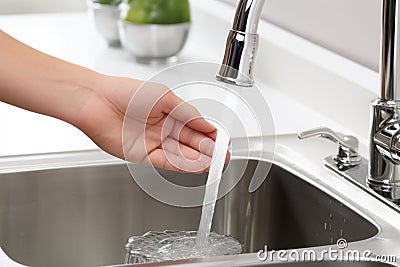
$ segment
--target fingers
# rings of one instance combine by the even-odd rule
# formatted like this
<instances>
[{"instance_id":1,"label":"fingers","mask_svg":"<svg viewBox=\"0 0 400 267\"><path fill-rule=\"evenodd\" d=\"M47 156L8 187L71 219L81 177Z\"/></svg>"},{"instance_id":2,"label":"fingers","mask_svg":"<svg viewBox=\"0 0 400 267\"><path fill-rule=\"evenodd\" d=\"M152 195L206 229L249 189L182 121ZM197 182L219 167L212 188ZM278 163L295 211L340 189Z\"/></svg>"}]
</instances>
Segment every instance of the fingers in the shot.
<instances>
[{"instance_id":1,"label":"fingers","mask_svg":"<svg viewBox=\"0 0 400 267\"><path fill-rule=\"evenodd\" d=\"M172 153L176 155L179 155L186 159L190 161L194 161L200 159L203 154L197 150L193 149L190 147L180 143L176 140L172 138L168 137L169 138L166 138L162 145L163 149Z\"/></svg>"},{"instance_id":2,"label":"fingers","mask_svg":"<svg viewBox=\"0 0 400 267\"><path fill-rule=\"evenodd\" d=\"M199 173L209 169L211 162L212 157L204 154L188 146L183 144L172 138L169 137L165 139L162 145L162 149L167 152L166 154L166 158L169 162L173 166L178 169L185 172L192 172ZM177 162L175 157L168 158L168 152L174 154L172 155L178 156L179 160Z\"/></svg>"},{"instance_id":3,"label":"fingers","mask_svg":"<svg viewBox=\"0 0 400 267\"><path fill-rule=\"evenodd\" d=\"M200 160L190 161L186 159L181 155L177 155L167 150L164 150L160 148L152 151L146 158L145 164L153 165L155 167L181 172L192 173L201 173L207 170L211 160L210 158L208 163L206 160Z\"/></svg>"},{"instance_id":4,"label":"fingers","mask_svg":"<svg viewBox=\"0 0 400 267\"><path fill-rule=\"evenodd\" d=\"M164 141L160 148L152 151L146 159L146 163L161 168L165 168L171 170L182 172L191 173L199 173L206 172L209 170L212 160L212 156L207 155L200 152L186 145L181 143L174 139L168 136ZM228 163L230 158L230 154L228 151L226 155L225 163Z\"/></svg>"},{"instance_id":5,"label":"fingers","mask_svg":"<svg viewBox=\"0 0 400 267\"><path fill-rule=\"evenodd\" d=\"M213 153L214 147L215 142L209 137L201 132L192 129L186 126L180 121L176 121L170 135L171 137L188 146L195 150L196 150L211 157Z\"/></svg>"},{"instance_id":6,"label":"fingers","mask_svg":"<svg viewBox=\"0 0 400 267\"><path fill-rule=\"evenodd\" d=\"M174 124L168 123L166 119L165 123L156 126L148 127L143 135L139 136L135 141L133 145L125 154L127 160L140 163L144 163L155 167L182 172L193 173L201 173L208 170L212 160L212 155L214 148L214 141L203 135L197 135L194 138L189 136L196 131L183 126L183 130L188 131L186 138L191 140L187 140L187 144L175 138L180 132L172 134L176 129L181 127L176 127L177 124L183 125L179 121ZM230 155L227 151L225 162L229 162ZM204 140L208 140L209 144L205 144ZM200 149L195 149L196 145ZM175 127L171 128L173 124Z\"/></svg>"},{"instance_id":7,"label":"fingers","mask_svg":"<svg viewBox=\"0 0 400 267\"><path fill-rule=\"evenodd\" d=\"M202 133L194 130L184 125L180 121L176 121L172 130L170 136L181 143L186 145L193 149L198 151L202 154L212 157L214 151L215 145L214 139L210 138L209 136ZM228 150L227 153L225 162L228 163L230 159L230 154ZM216 139L216 132L214 137Z\"/></svg>"},{"instance_id":8,"label":"fingers","mask_svg":"<svg viewBox=\"0 0 400 267\"><path fill-rule=\"evenodd\" d=\"M129 128L130 132L124 133L126 142L124 142L125 152L125 156L127 160L140 163L140 162L144 162L147 155L158 149L163 142L170 134L174 126L174 121L168 120L164 118L154 125L146 125L142 127L138 127L138 125L135 125L140 129L134 129L131 127ZM132 135L133 142L130 142L129 134L133 134ZM135 134L135 130L137 131Z\"/></svg>"},{"instance_id":9,"label":"fingers","mask_svg":"<svg viewBox=\"0 0 400 267\"><path fill-rule=\"evenodd\" d=\"M200 173L208 170L212 160L217 132L216 128L202 117L198 110L178 97L164 85L156 84L151 84L152 88L137 93L131 103L134 108L128 110L125 118L124 137L124 148L125 158L129 161L148 164L161 168L182 172L195 173ZM229 151L226 155L226 164L230 158Z\"/></svg>"},{"instance_id":10,"label":"fingers","mask_svg":"<svg viewBox=\"0 0 400 267\"><path fill-rule=\"evenodd\" d=\"M143 134L140 134L130 146L125 151L125 156L128 161L149 164L158 167L181 172L196 173L201 173L208 170L211 161L213 142L210 138L206 138L212 146L204 146L200 142L199 146L205 148L198 150L178 141L170 135L174 130L174 129L183 127L183 124L174 120L168 119L164 119L155 125L146 127ZM202 151L208 151L209 155L204 154ZM189 128L186 128L192 132L195 132ZM205 138L201 136L200 140Z\"/></svg>"},{"instance_id":11,"label":"fingers","mask_svg":"<svg viewBox=\"0 0 400 267\"><path fill-rule=\"evenodd\" d=\"M212 135L217 130L212 124L208 122L204 119L196 108L181 99L177 96L170 90L162 99L162 108L163 112L184 123L189 127L200 132Z\"/></svg>"}]
</instances>

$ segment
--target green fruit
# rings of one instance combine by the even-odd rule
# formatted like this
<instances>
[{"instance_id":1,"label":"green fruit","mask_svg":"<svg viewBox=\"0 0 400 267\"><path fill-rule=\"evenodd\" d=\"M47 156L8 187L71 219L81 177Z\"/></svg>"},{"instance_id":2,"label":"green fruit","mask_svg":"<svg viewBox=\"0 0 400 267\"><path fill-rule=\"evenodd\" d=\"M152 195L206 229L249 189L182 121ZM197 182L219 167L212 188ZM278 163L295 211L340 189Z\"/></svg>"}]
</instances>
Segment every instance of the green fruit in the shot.
<instances>
[{"instance_id":1,"label":"green fruit","mask_svg":"<svg viewBox=\"0 0 400 267\"><path fill-rule=\"evenodd\" d=\"M131 0L130 7L126 15L125 20L129 22L140 24L172 24L190 22L190 9L188 0Z\"/></svg>"},{"instance_id":2,"label":"green fruit","mask_svg":"<svg viewBox=\"0 0 400 267\"><path fill-rule=\"evenodd\" d=\"M93 3L96 3L106 5L112 5L117 6L123 1L121 0L93 0Z\"/></svg>"}]
</instances>

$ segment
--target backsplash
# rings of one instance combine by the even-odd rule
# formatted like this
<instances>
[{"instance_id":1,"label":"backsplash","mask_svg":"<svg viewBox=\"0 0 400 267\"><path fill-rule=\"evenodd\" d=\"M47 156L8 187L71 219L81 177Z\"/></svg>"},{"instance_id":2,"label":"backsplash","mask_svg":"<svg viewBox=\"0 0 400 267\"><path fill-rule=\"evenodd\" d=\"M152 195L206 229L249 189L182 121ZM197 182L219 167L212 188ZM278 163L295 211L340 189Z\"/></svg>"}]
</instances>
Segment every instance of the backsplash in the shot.
<instances>
[{"instance_id":1,"label":"backsplash","mask_svg":"<svg viewBox=\"0 0 400 267\"><path fill-rule=\"evenodd\" d=\"M264 18L273 23L296 34L346 57L378 72L379 64L380 15L381 5L381 0L351 0L353 1L343 0L266 0L266 2L263 13ZM239 0L221 0L235 5Z\"/></svg>"}]
</instances>

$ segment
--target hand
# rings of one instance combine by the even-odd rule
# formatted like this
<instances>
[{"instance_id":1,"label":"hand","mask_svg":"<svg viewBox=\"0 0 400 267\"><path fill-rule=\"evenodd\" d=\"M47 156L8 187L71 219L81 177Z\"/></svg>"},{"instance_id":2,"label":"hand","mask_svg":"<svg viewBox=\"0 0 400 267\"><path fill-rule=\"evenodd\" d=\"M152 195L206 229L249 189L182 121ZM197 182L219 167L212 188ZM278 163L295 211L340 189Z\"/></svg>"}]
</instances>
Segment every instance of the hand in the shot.
<instances>
[{"instance_id":1,"label":"hand","mask_svg":"<svg viewBox=\"0 0 400 267\"><path fill-rule=\"evenodd\" d=\"M0 57L4 64L0 64L0 100L15 106L63 120L76 126L88 135L100 148L113 155L126 160L140 163L151 164L155 166L172 170L199 173L207 170L210 163L216 136L216 129L201 117L197 110L180 99L161 84L147 83L133 79L105 76L80 66L52 57L23 44L0 30Z\"/></svg>"},{"instance_id":2,"label":"hand","mask_svg":"<svg viewBox=\"0 0 400 267\"><path fill-rule=\"evenodd\" d=\"M103 76L104 80L100 83L101 87L86 97L86 102L78 114L75 125L82 130L101 148L114 156L134 162L147 164L166 169L184 172L200 173L206 171L210 166L216 135L216 128L201 117L196 109L179 98L163 85L152 83L145 83L141 81L125 78Z\"/></svg>"}]
</instances>

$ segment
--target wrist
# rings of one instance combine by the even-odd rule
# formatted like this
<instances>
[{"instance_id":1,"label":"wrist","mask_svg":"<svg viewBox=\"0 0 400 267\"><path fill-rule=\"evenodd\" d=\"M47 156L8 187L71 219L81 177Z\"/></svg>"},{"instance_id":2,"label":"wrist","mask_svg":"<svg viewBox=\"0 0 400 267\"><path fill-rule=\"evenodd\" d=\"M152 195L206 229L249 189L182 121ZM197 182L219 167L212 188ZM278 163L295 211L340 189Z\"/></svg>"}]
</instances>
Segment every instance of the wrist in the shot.
<instances>
[{"instance_id":1,"label":"wrist","mask_svg":"<svg viewBox=\"0 0 400 267\"><path fill-rule=\"evenodd\" d=\"M103 85L106 78L105 76L101 74L82 67L81 67L73 73L70 79L64 82L64 86L68 89L67 99L65 101L67 105L63 107L58 117L56 113L54 117L57 117L75 126L79 127L81 119L81 115L84 111L90 102L97 98L100 93L102 85Z\"/></svg>"}]
</instances>

